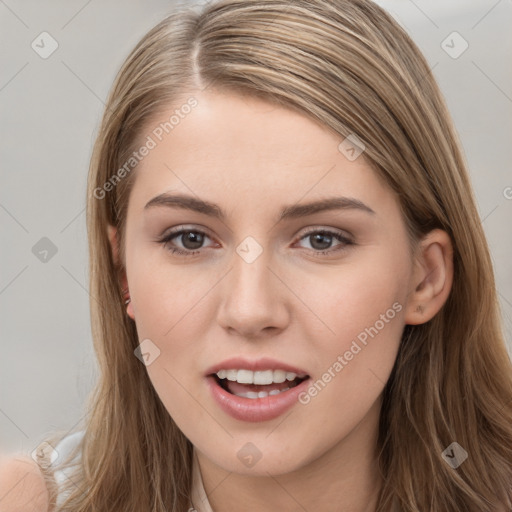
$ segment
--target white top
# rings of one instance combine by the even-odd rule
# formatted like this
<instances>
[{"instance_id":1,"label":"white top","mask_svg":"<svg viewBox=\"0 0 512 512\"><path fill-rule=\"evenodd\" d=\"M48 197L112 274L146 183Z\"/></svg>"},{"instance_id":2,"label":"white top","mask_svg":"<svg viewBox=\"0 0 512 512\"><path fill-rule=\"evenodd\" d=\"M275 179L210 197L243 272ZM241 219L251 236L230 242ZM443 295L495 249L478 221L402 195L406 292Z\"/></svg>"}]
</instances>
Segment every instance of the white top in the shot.
<instances>
[{"instance_id":1,"label":"white top","mask_svg":"<svg viewBox=\"0 0 512 512\"><path fill-rule=\"evenodd\" d=\"M84 431L80 431L67 436L58 443L51 455L51 463L59 463L67 458L75 447L82 439ZM54 477L58 487L62 486L72 471L72 468L66 468L54 472ZM64 493L64 491L59 490L57 498L57 506L61 506L69 493ZM76 460L76 456L73 460Z\"/></svg>"},{"instance_id":2,"label":"white top","mask_svg":"<svg viewBox=\"0 0 512 512\"><path fill-rule=\"evenodd\" d=\"M198 512L213 512L205 492L195 449L194 448L193 453L192 484L192 502L191 507ZM67 458L75 447L81 440L85 431L80 431L67 436L59 442L51 456L51 463L57 462L58 463ZM61 487L72 471L72 468L67 468L53 472L58 487ZM57 498L57 506L62 505L67 495L60 489ZM72 460L76 460L77 456L76 457Z\"/></svg>"},{"instance_id":3,"label":"white top","mask_svg":"<svg viewBox=\"0 0 512 512\"><path fill-rule=\"evenodd\" d=\"M192 493L191 497L192 501L192 507L198 512L213 512L205 491L203 484L202 477L200 471L199 465L195 448L193 450L192 489Z\"/></svg>"}]
</instances>

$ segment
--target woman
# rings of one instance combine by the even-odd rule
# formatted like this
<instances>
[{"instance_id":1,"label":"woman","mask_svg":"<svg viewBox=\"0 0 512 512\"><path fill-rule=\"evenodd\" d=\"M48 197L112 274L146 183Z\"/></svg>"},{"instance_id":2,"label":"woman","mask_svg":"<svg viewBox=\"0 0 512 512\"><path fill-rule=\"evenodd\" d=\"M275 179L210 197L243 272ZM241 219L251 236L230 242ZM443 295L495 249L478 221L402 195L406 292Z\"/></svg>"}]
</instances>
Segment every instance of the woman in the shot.
<instances>
[{"instance_id":1,"label":"woman","mask_svg":"<svg viewBox=\"0 0 512 512\"><path fill-rule=\"evenodd\" d=\"M111 91L92 157L88 186L88 223L93 335L101 372L86 421L72 449L53 464L42 464L52 505L58 498L52 476L59 475L58 511L128 510L181 511L273 510L360 511L504 511L512 508L512 371L501 328L492 265L461 150L445 104L423 56L397 23L375 4L366 0L347 1L221 0L196 13L190 10L170 15L144 37L125 62Z\"/></svg>"}]
</instances>

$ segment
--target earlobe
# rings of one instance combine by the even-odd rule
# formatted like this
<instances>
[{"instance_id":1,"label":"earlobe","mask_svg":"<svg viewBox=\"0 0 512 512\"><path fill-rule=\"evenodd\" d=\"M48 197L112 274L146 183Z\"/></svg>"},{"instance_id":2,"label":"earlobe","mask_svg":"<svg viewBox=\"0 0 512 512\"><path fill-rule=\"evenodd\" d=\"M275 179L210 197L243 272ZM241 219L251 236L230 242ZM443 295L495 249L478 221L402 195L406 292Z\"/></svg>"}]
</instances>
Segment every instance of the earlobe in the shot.
<instances>
[{"instance_id":1,"label":"earlobe","mask_svg":"<svg viewBox=\"0 0 512 512\"><path fill-rule=\"evenodd\" d=\"M119 285L120 285L124 303L126 307L126 311L129 317L133 320L135 319L132 302L130 298L126 272L125 269L122 269L120 277ZM111 249L114 262L119 269L120 267L118 245L117 232L117 228L111 225L107 225L107 231Z\"/></svg>"},{"instance_id":2,"label":"earlobe","mask_svg":"<svg viewBox=\"0 0 512 512\"><path fill-rule=\"evenodd\" d=\"M126 311L129 317L133 320L135 320L135 316L133 308L133 305L131 301L130 302L126 307Z\"/></svg>"},{"instance_id":3,"label":"earlobe","mask_svg":"<svg viewBox=\"0 0 512 512\"><path fill-rule=\"evenodd\" d=\"M426 323L438 313L448 298L453 283L453 247L449 236L444 230L436 229L426 235L419 244L417 253L415 270L412 277L412 284L413 288L409 295L406 309L405 324L414 325Z\"/></svg>"}]
</instances>

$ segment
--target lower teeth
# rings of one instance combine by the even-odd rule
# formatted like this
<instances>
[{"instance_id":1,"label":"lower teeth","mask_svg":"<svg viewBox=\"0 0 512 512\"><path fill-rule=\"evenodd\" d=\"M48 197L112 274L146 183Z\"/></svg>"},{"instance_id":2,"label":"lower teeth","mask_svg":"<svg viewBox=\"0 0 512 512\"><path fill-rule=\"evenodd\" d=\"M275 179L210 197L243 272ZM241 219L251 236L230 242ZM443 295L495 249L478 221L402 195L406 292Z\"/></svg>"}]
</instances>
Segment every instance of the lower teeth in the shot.
<instances>
[{"instance_id":1,"label":"lower teeth","mask_svg":"<svg viewBox=\"0 0 512 512\"><path fill-rule=\"evenodd\" d=\"M244 398L255 399L268 397L269 395L272 396L285 392L301 383L304 379L298 379L288 382L289 386L284 388L280 390L276 389L269 391L258 391L236 392L234 393L229 390L226 379L217 379L218 385L226 391L234 395Z\"/></svg>"},{"instance_id":2,"label":"lower teeth","mask_svg":"<svg viewBox=\"0 0 512 512\"><path fill-rule=\"evenodd\" d=\"M290 389L288 387L281 390L273 390L269 392L263 391L258 392L250 391L243 393L234 393L236 396L253 399L262 398L266 397L270 395L276 395L280 393L284 392Z\"/></svg>"}]
</instances>

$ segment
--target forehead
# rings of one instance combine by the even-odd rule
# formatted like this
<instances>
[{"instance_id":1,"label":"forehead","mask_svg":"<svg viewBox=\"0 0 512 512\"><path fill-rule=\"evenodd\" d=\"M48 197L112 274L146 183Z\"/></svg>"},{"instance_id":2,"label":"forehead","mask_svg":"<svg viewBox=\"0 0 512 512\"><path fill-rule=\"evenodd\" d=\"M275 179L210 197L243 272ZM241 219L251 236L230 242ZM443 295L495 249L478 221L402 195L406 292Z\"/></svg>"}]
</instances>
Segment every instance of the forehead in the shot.
<instances>
[{"instance_id":1,"label":"forehead","mask_svg":"<svg viewBox=\"0 0 512 512\"><path fill-rule=\"evenodd\" d=\"M169 190L186 192L203 198L215 196L222 202L231 201L242 205L246 202L267 202L273 198L287 198L287 203L300 200L303 196L310 200L335 193L355 195L365 202L382 201L390 193L363 156L350 161L338 147L345 138L300 112L255 97L216 91L208 91L193 94L174 104L167 111L152 119L141 135L140 140L152 140L154 146L136 167L137 175L133 192L135 201L142 202ZM195 106L180 112L180 107L193 95Z\"/></svg>"}]
</instances>

